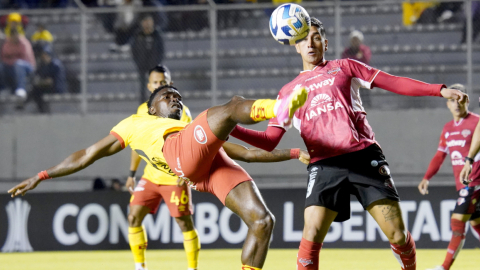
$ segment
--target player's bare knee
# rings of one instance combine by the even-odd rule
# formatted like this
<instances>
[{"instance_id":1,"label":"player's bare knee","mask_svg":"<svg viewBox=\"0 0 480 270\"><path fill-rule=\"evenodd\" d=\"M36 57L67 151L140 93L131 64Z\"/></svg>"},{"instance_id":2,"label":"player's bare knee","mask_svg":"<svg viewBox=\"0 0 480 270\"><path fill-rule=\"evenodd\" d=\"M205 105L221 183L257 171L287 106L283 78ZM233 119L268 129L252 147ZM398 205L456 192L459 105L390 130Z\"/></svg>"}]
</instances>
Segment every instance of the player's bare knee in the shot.
<instances>
[{"instance_id":1,"label":"player's bare knee","mask_svg":"<svg viewBox=\"0 0 480 270\"><path fill-rule=\"evenodd\" d=\"M401 230L395 230L388 234L387 237L388 238L390 243L400 245L402 245L406 243L406 232L405 232Z\"/></svg>"},{"instance_id":2,"label":"player's bare knee","mask_svg":"<svg viewBox=\"0 0 480 270\"><path fill-rule=\"evenodd\" d=\"M128 218L129 227L136 227L141 226L141 221L135 214L131 213L129 213Z\"/></svg>"},{"instance_id":3,"label":"player's bare knee","mask_svg":"<svg viewBox=\"0 0 480 270\"><path fill-rule=\"evenodd\" d=\"M236 95L232 97L230 101L230 102L235 104L241 102L245 101L245 98L241 96Z\"/></svg>"},{"instance_id":4,"label":"player's bare knee","mask_svg":"<svg viewBox=\"0 0 480 270\"><path fill-rule=\"evenodd\" d=\"M271 212L267 211L265 213L254 221L252 228L258 234L270 234L273 230L275 223L275 218L274 216Z\"/></svg>"}]
</instances>

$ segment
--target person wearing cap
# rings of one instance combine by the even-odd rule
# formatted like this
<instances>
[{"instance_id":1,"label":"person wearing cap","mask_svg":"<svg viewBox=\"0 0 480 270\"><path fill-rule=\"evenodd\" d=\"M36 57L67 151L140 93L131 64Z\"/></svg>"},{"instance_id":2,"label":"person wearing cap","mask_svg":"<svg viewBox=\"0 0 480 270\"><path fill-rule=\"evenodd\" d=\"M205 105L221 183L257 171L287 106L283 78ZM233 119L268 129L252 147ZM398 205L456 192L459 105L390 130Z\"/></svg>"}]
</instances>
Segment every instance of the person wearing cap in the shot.
<instances>
[{"instance_id":1,"label":"person wearing cap","mask_svg":"<svg viewBox=\"0 0 480 270\"><path fill-rule=\"evenodd\" d=\"M26 103L32 100L35 102L40 113L50 113L50 106L42 99L45 93L66 93L66 81L65 68L59 59L54 56L50 46L45 46L42 51L39 58L40 61L33 80L33 87L31 93L29 94Z\"/></svg>"},{"instance_id":2,"label":"person wearing cap","mask_svg":"<svg viewBox=\"0 0 480 270\"><path fill-rule=\"evenodd\" d=\"M35 70L36 62L31 44L25 36L18 32L17 27L15 27L10 29L8 34L6 33L7 38L0 50L0 90L6 87L10 88L13 94L25 98L27 94L26 87L28 76Z\"/></svg>"},{"instance_id":3,"label":"person wearing cap","mask_svg":"<svg viewBox=\"0 0 480 270\"><path fill-rule=\"evenodd\" d=\"M357 60L366 64L369 64L371 57L371 51L369 47L363 44L364 38L363 33L357 30L355 30L351 32L349 36L350 46L346 48L345 49L342 54L341 58L348 58Z\"/></svg>"}]
</instances>

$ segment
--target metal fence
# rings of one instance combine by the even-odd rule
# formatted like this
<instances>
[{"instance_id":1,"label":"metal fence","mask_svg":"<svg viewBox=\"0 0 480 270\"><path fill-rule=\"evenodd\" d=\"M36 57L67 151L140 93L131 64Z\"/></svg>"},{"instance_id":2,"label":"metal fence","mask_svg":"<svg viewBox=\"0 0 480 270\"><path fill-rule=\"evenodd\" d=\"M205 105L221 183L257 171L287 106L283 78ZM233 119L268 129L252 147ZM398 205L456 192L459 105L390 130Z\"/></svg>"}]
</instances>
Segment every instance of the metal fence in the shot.
<instances>
[{"instance_id":1,"label":"metal fence","mask_svg":"<svg viewBox=\"0 0 480 270\"><path fill-rule=\"evenodd\" d=\"M270 3L230 4L217 4L212 1L202 5L168 6L158 7L124 6L105 8L89 8L78 2L78 8L16 11L29 18L30 23L25 30L26 37L30 38L40 23L53 34L53 54L65 68L66 83L64 93L44 94L43 99L52 113L133 112L146 95L146 72L152 64L161 63L170 67L174 83L184 95L185 101L193 110L201 110L223 102L235 94L251 97L275 97L281 87L295 77L301 69L301 60L293 47L278 44L271 36L268 26L270 14L276 6ZM455 1L439 1L420 15L408 2L390 1L338 1L308 2L302 3L311 16L319 18L325 25L329 42L328 59L340 58L348 45L354 29L362 32L365 44L371 49L370 65L392 74L409 77L432 83L464 83L475 97L480 89L480 45L473 40L480 29L480 1L463 0ZM436 99L406 98L378 89L361 91L366 107L384 109L421 108L444 106L443 102ZM0 91L0 114L38 112L36 99L26 104L10 90ZM29 77L27 91L31 93L35 87L35 73ZM152 23L158 31L151 35L148 29ZM6 15L14 11L1 10L0 15ZM42 60L38 55L37 66Z\"/></svg>"}]
</instances>

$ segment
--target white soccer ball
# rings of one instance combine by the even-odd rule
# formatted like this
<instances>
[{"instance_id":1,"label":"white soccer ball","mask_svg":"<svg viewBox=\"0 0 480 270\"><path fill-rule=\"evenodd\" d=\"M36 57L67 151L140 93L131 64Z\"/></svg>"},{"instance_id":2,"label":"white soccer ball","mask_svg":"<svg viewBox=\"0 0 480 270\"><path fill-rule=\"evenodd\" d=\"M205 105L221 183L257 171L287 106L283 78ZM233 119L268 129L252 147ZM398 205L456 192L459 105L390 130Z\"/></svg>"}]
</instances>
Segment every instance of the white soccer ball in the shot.
<instances>
[{"instance_id":1,"label":"white soccer ball","mask_svg":"<svg viewBox=\"0 0 480 270\"><path fill-rule=\"evenodd\" d=\"M284 4L276 8L271 15L269 25L270 31L275 40L282 44L287 45L294 45L304 39L308 35L310 28L311 22L310 17L306 10L301 6L296 4L288 3L289 4Z\"/></svg>"}]
</instances>

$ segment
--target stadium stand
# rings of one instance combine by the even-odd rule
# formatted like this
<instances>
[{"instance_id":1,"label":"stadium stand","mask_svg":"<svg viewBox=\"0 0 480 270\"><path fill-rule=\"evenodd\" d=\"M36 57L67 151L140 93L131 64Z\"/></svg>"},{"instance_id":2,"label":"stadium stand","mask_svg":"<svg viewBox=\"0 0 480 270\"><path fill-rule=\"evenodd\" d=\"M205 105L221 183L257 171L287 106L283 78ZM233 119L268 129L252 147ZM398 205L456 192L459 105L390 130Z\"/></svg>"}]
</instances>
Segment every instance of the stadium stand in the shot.
<instances>
[{"instance_id":1,"label":"stadium stand","mask_svg":"<svg viewBox=\"0 0 480 270\"><path fill-rule=\"evenodd\" d=\"M371 65L388 72L429 82L442 82L448 84L466 81L466 45L459 44L463 25L459 23L402 26L402 9L400 3L383 3L368 5L354 5L342 9L342 45L346 45L349 32L358 28L365 36L365 43L371 48L372 56ZM298 60L294 48L277 45L271 37L268 27L269 10L240 10L241 15L237 28L218 31L218 46L218 92L221 98L227 98L232 95L258 92L271 97L275 96L277 90L297 74L300 69ZM94 15L89 15L88 20L88 101L106 102L122 100L136 102L135 96L138 88L138 75L130 52L118 53L109 52L108 47L115 37L105 31ZM184 91L185 96L209 98L211 68L210 33L209 28L196 31L170 31L164 33L165 45L167 50L165 63L173 72L172 76L177 86ZM63 15L30 15L31 24L42 23L46 25L55 37L54 47L60 60L64 63L69 73L80 76L80 14L65 14ZM326 26L327 35L330 39L329 57L334 58L334 7L306 8L310 15L320 18ZM45 98L53 103L74 102L80 99L73 93L69 95L50 95ZM420 98L413 102L400 103L394 108L418 107L424 101ZM473 44L473 63L480 63L480 44ZM387 92L376 90L381 97L373 97L387 100L393 95ZM13 98L1 96L0 103L4 103ZM474 74L480 73L480 65L474 65ZM480 84L480 76L474 76L474 85ZM427 103L427 106L444 106L437 103Z\"/></svg>"}]
</instances>

